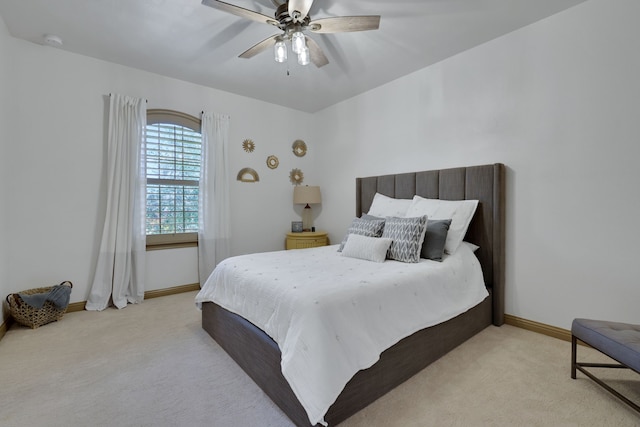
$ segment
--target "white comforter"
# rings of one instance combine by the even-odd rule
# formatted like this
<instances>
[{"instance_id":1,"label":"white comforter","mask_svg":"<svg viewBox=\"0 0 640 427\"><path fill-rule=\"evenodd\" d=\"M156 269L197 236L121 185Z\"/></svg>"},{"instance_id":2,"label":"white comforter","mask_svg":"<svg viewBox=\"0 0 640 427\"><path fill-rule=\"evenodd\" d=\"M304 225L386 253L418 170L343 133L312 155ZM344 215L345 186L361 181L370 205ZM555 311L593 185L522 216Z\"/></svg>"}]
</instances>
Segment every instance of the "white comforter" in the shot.
<instances>
[{"instance_id":1,"label":"white comforter","mask_svg":"<svg viewBox=\"0 0 640 427\"><path fill-rule=\"evenodd\" d=\"M420 329L440 323L468 310L488 296L479 263L469 247L462 245L455 255L448 256L441 262L426 260L413 264L387 260L383 264L340 256L336 246L299 250L271 252L232 257L219 264L196 297L196 306L201 307L201 302L212 301L230 311L242 316L267 333L279 345L282 355L282 373L308 414L311 425L324 422L324 416L353 374L374 364L384 350Z\"/></svg>"}]
</instances>

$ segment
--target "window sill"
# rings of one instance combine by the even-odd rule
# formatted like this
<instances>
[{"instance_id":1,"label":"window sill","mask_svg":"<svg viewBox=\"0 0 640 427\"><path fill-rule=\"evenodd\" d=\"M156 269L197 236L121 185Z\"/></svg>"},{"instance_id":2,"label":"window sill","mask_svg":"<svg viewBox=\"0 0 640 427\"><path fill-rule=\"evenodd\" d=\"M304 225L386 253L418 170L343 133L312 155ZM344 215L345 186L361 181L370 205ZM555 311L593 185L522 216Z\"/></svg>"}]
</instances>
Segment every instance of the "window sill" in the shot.
<instances>
[{"instance_id":1,"label":"window sill","mask_svg":"<svg viewBox=\"0 0 640 427\"><path fill-rule=\"evenodd\" d=\"M199 242L179 242L177 243L173 243L151 244L146 244L146 251L150 251L170 249L174 249L192 247L197 247Z\"/></svg>"},{"instance_id":2,"label":"window sill","mask_svg":"<svg viewBox=\"0 0 640 427\"><path fill-rule=\"evenodd\" d=\"M146 244L146 251L156 250L171 249L190 247L198 247L198 232L191 232L189 233L165 234L147 235Z\"/></svg>"}]
</instances>

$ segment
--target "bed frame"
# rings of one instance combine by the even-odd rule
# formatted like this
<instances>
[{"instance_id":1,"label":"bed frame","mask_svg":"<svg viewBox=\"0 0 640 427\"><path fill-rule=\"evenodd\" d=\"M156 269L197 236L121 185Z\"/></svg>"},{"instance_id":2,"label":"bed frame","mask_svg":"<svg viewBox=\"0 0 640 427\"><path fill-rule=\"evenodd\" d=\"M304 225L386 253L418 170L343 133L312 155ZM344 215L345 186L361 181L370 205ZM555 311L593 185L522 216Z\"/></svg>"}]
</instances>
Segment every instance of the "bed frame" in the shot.
<instances>
[{"instance_id":1,"label":"bed frame","mask_svg":"<svg viewBox=\"0 0 640 427\"><path fill-rule=\"evenodd\" d=\"M482 266L484 277L490 296L474 308L446 322L421 330L402 340L382 353L378 362L369 368L358 372L347 384L324 418L332 427L360 410L491 324L498 326L504 324L504 277L505 185L505 167L501 164L486 165L361 178L356 178L356 216L368 211L376 192L395 198L411 198L416 194L424 197L451 200L479 200L478 207L464 239L479 246L476 254ZM214 339L286 414L298 427L309 427L309 418L282 374L280 365L281 355L278 345L261 330L243 318L222 308L214 303L208 302L202 305L202 326Z\"/></svg>"}]
</instances>

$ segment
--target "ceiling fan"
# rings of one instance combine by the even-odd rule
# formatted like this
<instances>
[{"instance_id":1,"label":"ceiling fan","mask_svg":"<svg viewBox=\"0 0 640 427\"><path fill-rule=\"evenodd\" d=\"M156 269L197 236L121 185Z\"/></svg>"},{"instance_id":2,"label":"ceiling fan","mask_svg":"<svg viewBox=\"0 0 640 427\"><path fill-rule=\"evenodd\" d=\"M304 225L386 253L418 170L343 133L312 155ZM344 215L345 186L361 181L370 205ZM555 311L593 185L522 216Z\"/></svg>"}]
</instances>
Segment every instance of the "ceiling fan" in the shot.
<instances>
[{"instance_id":1,"label":"ceiling fan","mask_svg":"<svg viewBox=\"0 0 640 427\"><path fill-rule=\"evenodd\" d=\"M274 54L276 62L285 62L287 58L287 49L285 41L290 41L293 52L298 55L298 64L305 65L312 61L317 67L321 67L329 63L329 62L319 45L304 32L308 31L321 34L375 30L379 28L380 16L347 16L323 18L312 21L309 12L314 0L271 0L277 8L273 18L257 12L217 0L202 0L202 4L238 16L277 27L282 33L271 36L248 49L238 56L242 58L250 58L274 46Z\"/></svg>"}]
</instances>

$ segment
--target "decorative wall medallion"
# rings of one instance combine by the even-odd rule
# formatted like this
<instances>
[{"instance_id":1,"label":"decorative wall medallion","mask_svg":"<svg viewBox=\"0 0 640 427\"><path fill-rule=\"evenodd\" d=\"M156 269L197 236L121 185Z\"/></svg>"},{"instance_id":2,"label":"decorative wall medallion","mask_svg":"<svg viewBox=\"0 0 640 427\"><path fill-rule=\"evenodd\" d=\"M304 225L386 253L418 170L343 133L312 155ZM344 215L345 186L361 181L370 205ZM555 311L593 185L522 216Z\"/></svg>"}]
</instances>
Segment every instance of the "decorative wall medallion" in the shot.
<instances>
[{"instance_id":1,"label":"decorative wall medallion","mask_svg":"<svg viewBox=\"0 0 640 427\"><path fill-rule=\"evenodd\" d=\"M255 148L255 143L250 139L245 139L242 144L244 150L249 153L253 152Z\"/></svg>"},{"instance_id":2,"label":"decorative wall medallion","mask_svg":"<svg viewBox=\"0 0 640 427\"><path fill-rule=\"evenodd\" d=\"M274 155L270 155L267 159L266 161L267 165L270 169L275 169L278 167L279 163L279 162L278 158Z\"/></svg>"},{"instance_id":3,"label":"decorative wall medallion","mask_svg":"<svg viewBox=\"0 0 640 427\"><path fill-rule=\"evenodd\" d=\"M305 156L307 150L307 146L303 140L297 140L293 142L292 148L293 152L296 156L301 157Z\"/></svg>"},{"instance_id":4,"label":"decorative wall medallion","mask_svg":"<svg viewBox=\"0 0 640 427\"><path fill-rule=\"evenodd\" d=\"M257 182L259 181L259 177L257 173L254 169L250 168L243 168L238 172L237 176L237 180L243 182Z\"/></svg>"},{"instance_id":5,"label":"decorative wall medallion","mask_svg":"<svg viewBox=\"0 0 640 427\"><path fill-rule=\"evenodd\" d=\"M302 183L304 178L303 172L299 169L296 168L291 170L290 175L290 180L292 184L297 185L298 185Z\"/></svg>"}]
</instances>

